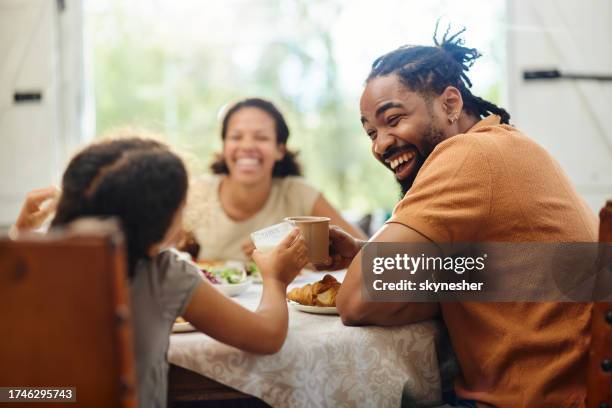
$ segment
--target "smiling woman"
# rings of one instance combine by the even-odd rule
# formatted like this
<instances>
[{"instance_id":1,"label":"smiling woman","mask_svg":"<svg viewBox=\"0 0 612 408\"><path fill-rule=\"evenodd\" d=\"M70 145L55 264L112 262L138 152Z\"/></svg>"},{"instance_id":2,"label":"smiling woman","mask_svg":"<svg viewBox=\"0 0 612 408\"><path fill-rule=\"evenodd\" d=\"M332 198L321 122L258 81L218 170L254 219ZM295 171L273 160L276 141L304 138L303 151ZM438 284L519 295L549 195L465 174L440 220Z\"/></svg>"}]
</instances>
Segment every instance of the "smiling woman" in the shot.
<instances>
[{"instance_id":1,"label":"smiling woman","mask_svg":"<svg viewBox=\"0 0 612 408\"><path fill-rule=\"evenodd\" d=\"M192 185L188 202L185 229L193 233L201 247L198 257L206 259L226 260L249 259L254 247L248 236L254 231L279 222L285 217L307 215L329 217L332 224L338 224L360 238L364 234L344 220L319 191L308 184L301 177L300 167L296 159L296 155L287 148L289 129L281 113L271 102L257 98L249 98L232 105L226 112L222 121L221 135L223 142L223 149L211 166L214 175L200 177Z\"/></svg>"},{"instance_id":2,"label":"smiling woman","mask_svg":"<svg viewBox=\"0 0 612 408\"><path fill-rule=\"evenodd\" d=\"M286 147L290 132L287 124L282 114L271 102L258 98L249 98L233 104L225 113L222 123L221 135L224 143L223 152L211 166L212 171L216 174L230 174L230 168L236 171L236 176L248 182L252 177L272 171L272 175L277 177L294 176L301 176L301 169L296 159L297 155ZM258 151L245 151L238 149L243 145L252 141L259 147ZM262 173L256 171L265 167L266 172Z\"/></svg>"}]
</instances>

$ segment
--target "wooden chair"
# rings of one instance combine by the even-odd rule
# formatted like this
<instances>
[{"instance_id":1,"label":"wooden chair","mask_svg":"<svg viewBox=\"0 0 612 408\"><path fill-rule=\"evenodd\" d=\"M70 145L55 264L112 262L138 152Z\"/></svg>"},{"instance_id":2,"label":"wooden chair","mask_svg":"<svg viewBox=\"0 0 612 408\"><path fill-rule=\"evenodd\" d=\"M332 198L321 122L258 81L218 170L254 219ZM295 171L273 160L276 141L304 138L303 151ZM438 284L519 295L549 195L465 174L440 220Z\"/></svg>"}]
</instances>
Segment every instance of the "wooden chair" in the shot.
<instances>
[{"instance_id":1,"label":"wooden chair","mask_svg":"<svg viewBox=\"0 0 612 408\"><path fill-rule=\"evenodd\" d=\"M591 408L612 408L612 302L596 302L593 309L591 330L592 334L588 373L587 406ZM600 219L599 242L612 243L612 200L610 199L600 213ZM608 245L600 247L599 266L606 269L609 277L604 277L604 281L609 283L612 272L612 254Z\"/></svg>"},{"instance_id":2,"label":"wooden chair","mask_svg":"<svg viewBox=\"0 0 612 408\"><path fill-rule=\"evenodd\" d=\"M125 256L121 237L115 224L90 220L80 221L62 233L28 237L12 241L7 238L0 238L0 319L3 333L0 337L0 387L76 387L76 404L67 405L89 407L136 407L136 397L133 346ZM28 405L14 404L19 407Z\"/></svg>"}]
</instances>

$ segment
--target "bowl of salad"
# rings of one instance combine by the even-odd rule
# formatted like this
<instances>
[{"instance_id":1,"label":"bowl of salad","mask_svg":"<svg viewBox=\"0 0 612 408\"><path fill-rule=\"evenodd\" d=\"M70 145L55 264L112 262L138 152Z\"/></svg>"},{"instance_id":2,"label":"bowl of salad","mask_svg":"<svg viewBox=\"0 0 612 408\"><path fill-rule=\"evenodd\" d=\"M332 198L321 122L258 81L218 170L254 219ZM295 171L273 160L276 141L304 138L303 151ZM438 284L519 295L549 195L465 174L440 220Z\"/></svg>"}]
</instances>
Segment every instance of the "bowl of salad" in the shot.
<instances>
[{"instance_id":1,"label":"bowl of salad","mask_svg":"<svg viewBox=\"0 0 612 408\"><path fill-rule=\"evenodd\" d=\"M245 264L245 268L247 275L253 282L258 283L263 283L263 280L260 272L259 269L255 263L256 262L250 261Z\"/></svg>"},{"instance_id":2,"label":"bowl of salad","mask_svg":"<svg viewBox=\"0 0 612 408\"><path fill-rule=\"evenodd\" d=\"M247 276L247 272L244 263L237 261L219 261L215 262L198 262L202 275L206 279L222 292L228 296L236 296L246 291L251 284L251 279Z\"/></svg>"}]
</instances>

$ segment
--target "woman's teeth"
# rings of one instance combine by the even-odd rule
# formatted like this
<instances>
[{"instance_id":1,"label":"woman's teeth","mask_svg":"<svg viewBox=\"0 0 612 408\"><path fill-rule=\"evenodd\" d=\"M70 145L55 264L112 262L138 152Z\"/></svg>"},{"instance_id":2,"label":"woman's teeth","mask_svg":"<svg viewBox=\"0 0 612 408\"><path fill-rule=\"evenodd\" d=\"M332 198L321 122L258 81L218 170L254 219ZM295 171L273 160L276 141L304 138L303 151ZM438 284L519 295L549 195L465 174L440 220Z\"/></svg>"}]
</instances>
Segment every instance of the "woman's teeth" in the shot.
<instances>
[{"instance_id":1,"label":"woman's teeth","mask_svg":"<svg viewBox=\"0 0 612 408\"><path fill-rule=\"evenodd\" d=\"M260 161L258 159L250 158L241 158L236 160L236 164L240 166L255 166L259 165Z\"/></svg>"},{"instance_id":2,"label":"woman's teeth","mask_svg":"<svg viewBox=\"0 0 612 408\"><path fill-rule=\"evenodd\" d=\"M407 162L413 159L416 153L412 152L407 152L405 153L404 153L400 156L392 160L387 160L387 162L394 171L401 163Z\"/></svg>"}]
</instances>

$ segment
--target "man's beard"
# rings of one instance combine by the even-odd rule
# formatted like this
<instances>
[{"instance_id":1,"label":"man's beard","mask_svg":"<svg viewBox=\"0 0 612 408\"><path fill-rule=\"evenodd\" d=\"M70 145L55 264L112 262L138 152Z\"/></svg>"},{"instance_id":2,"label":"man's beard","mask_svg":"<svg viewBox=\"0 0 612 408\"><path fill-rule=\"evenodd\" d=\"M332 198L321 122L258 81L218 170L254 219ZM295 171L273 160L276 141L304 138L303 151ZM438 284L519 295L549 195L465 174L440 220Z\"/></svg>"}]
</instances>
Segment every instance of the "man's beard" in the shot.
<instances>
[{"instance_id":1,"label":"man's beard","mask_svg":"<svg viewBox=\"0 0 612 408\"><path fill-rule=\"evenodd\" d=\"M427 132L423 136L423 145L425 150L422 154L417 148L415 158L415 169L408 177L402 180L396 179L401 188L401 194L400 199L402 199L411 188L423 164L437 145L441 142L445 140L442 130L434 126L433 117Z\"/></svg>"},{"instance_id":2,"label":"man's beard","mask_svg":"<svg viewBox=\"0 0 612 408\"><path fill-rule=\"evenodd\" d=\"M414 159L416 167L414 171L406 178L401 180L396 178L396 181L400 184L401 190L400 199L403 198L412 186L416 177L427 157L417 153Z\"/></svg>"}]
</instances>

